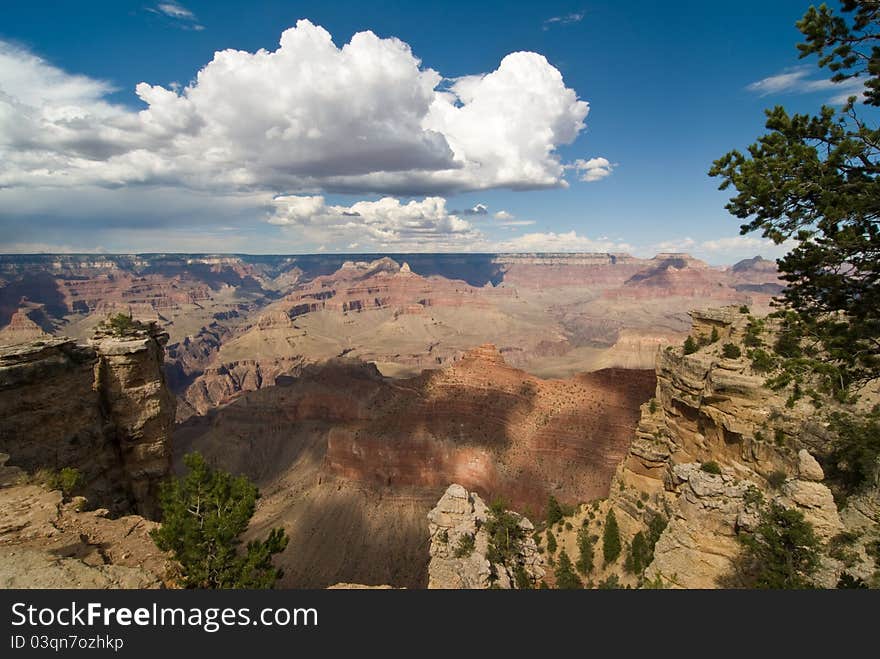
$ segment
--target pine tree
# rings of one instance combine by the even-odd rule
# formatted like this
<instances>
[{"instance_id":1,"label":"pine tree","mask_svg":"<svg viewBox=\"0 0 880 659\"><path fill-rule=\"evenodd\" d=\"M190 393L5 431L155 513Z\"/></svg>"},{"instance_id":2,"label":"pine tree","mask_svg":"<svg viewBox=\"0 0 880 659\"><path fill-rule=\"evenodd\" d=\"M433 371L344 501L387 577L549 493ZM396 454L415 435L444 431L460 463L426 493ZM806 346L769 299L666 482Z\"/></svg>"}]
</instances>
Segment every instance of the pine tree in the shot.
<instances>
[{"instance_id":1,"label":"pine tree","mask_svg":"<svg viewBox=\"0 0 880 659\"><path fill-rule=\"evenodd\" d=\"M799 366L823 376L827 387L838 392L880 377L880 151L880 130L876 123L876 114L860 110L853 95L840 111L824 105L818 115L789 114L781 105L766 111L768 133L748 148L747 154L733 150L715 162L709 174L721 178L721 190L732 186L738 191L726 206L733 215L746 221L740 233L759 231L778 244L792 239L796 246L777 263L787 286L779 299L789 313L787 333L778 354L802 361ZM818 67L830 69L834 83L857 79L865 83L864 105L880 107L880 3L875 1L841 0L842 16L826 6L811 7L797 24L806 41L798 45L802 57L818 55ZM808 356L801 355L800 342L809 338L812 346Z\"/></svg>"},{"instance_id":2,"label":"pine tree","mask_svg":"<svg viewBox=\"0 0 880 659\"><path fill-rule=\"evenodd\" d=\"M615 515L613 510L609 510L606 517L603 536L603 553L605 565L614 562L619 556L621 552L621 542L619 530Z\"/></svg>"},{"instance_id":3,"label":"pine tree","mask_svg":"<svg viewBox=\"0 0 880 659\"><path fill-rule=\"evenodd\" d=\"M579 589L584 586L575 572L571 561L565 550L562 550L555 571L556 585L558 589Z\"/></svg>"},{"instance_id":4,"label":"pine tree","mask_svg":"<svg viewBox=\"0 0 880 659\"><path fill-rule=\"evenodd\" d=\"M564 516L562 508L558 501L554 496L550 495L548 501L546 518L548 527L558 523Z\"/></svg>"},{"instance_id":5,"label":"pine tree","mask_svg":"<svg viewBox=\"0 0 880 659\"><path fill-rule=\"evenodd\" d=\"M169 481L161 487L159 496L163 520L161 526L150 533L160 550L171 552L182 568L183 585L188 588L271 588L283 572L272 564L272 556L283 551L289 542L282 528L272 529L265 540L253 540L240 552L241 536L246 530L255 510L255 502L259 495L257 488L244 477L232 477L229 473L212 469L199 453L191 453L183 459L189 472L182 478Z\"/></svg>"},{"instance_id":6,"label":"pine tree","mask_svg":"<svg viewBox=\"0 0 880 659\"><path fill-rule=\"evenodd\" d=\"M584 575L588 575L594 570L594 537L590 535L588 527L582 527L578 530L577 539L579 551L579 557L576 566L578 571Z\"/></svg>"},{"instance_id":7,"label":"pine tree","mask_svg":"<svg viewBox=\"0 0 880 659\"><path fill-rule=\"evenodd\" d=\"M750 588L772 589L799 589L812 587L810 578L819 567L819 543L811 525L805 520L802 512L794 509L788 509L776 503L772 503L762 510L760 522L753 534L744 534L738 537L744 546L744 552L737 565L739 584Z\"/></svg>"},{"instance_id":8,"label":"pine tree","mask_svg":"<svg viewBox=\"0 0 880 659\"><path fill-rule=\"evenodd\" d=\"M694 339L690 336L688 336L685 341L683 346L685 355L692 354L698 350L698 346Z\"/></svg>"}]
</instances>

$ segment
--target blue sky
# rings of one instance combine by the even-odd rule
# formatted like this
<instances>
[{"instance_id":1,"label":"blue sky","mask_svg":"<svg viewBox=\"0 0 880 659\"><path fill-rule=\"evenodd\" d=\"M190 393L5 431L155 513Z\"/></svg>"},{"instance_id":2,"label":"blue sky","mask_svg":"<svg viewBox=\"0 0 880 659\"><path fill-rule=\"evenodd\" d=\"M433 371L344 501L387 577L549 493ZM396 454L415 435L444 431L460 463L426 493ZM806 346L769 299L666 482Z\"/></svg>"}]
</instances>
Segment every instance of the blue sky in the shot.
<instances>
[{"instance_id":1,"label":"blue sky","mask_svg":"<svg viewBox=\"0 0 880 659\"><path fill-rule=\"evenodd\" d=\"M666 3L593 0L582 2L305 2L257 1L114 2L30 2L5 5L0 35L6 58L0 58L0 90L20 101L4 114L0 93L0 168L0 251L241 251L245 252L531 250L630 251L643 255L665 249L683 249L717 264L760 253L772 257L780 252L757 241L737 239L738 221L723 210L726 196L706 174L712 160L734 147L743 148L763 131L763 108L780 103L793 110L812 111L839 93L819 82L823 74L797 57L795 22L810 4L801 0ZM222 49L276 51L281 33L301 18L325 29L340 48L361 30L406 42L422 68L437 71L444 90L456 79L496 71L505 55L523 50L545 56L547 66L528 59L509 63L504 85L493 87L485 131L511 140L502 150L481 143L479 117L430 120L446 141L398 129L412 118L409 78L346 90L320 80L309 82L295 62L267 82L250 77L224 87L221 71L205 82L203 109L237 135L247 135L248 119L272 123L273 116L255 118L270 104L277 118L289 114L271 90L291 84L290 102L308 106L324 135L294 163L285 161L302 139L280 126L263 146L237 142L214 171L207 167L217 143L187 138L201 124L171 102ZM380 125L390 141L348 155L351 140L328 119L341 111L339 125L356 125L364 116L351 108L374 98L392 117ZM553 99L543 117L512 119L508 136L504 117L531 100L511 84L518 80L536 80L536 92ZM169 91L149 103L134 92L142 81ZM454 155L459 171L436 177L437 162ZM545 129L553 132L548 159L534 142ZM151 106L157 118L135 126L136 113ZM447 109L451 115L467 101L463 86ZM40 139L21 134L30 123L13 113L35 120ZM589 102L584 128L575 129L582 107L573 101ZM394 160L394 176L375 174L386 160ZM254 165L239 172L229 153ZM352 62L368 60L375 49L364 47ZM248 55L249 77L263 71ZM589 171L598 172L593 182L579 180ZM77 107L59 120L60 108ZM515 173L505 168L519 157ZM553 69L563 76L555 87Z\"/></svg>"}]
</instances>

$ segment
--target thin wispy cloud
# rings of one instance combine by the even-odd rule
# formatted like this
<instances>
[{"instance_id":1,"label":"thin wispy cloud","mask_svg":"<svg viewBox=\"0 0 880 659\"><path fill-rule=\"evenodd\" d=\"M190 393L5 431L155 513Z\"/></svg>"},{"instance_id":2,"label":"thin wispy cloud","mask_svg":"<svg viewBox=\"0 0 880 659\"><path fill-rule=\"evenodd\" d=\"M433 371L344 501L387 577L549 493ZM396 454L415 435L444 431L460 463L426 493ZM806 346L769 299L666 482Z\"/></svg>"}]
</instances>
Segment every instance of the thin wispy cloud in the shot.
<instances>
[{"instance_id":1,"label":"thin wispy cloud","mask_svg":"<svg viewBox=\"0 0 880 659\"><path fill-rule=\"evenodd\" d=\"M536 220L520 219L516 218L516 216L505 210L501 210L493 214L496 226L504 227L510 229L517 227L528 226L536 224Z\"/></svg>"},{"instance_id":2,"label":"thin wispy cloud","mask_svg":"<svg viewBox=\"0 0 880 659\"><path fill-rule=\"evenodd\" d=\"M178 28L199 31L206 29L199 23L197 18L193 12L184 6L172 0L158 3L154 6L146 9L151 12L169 18Z\"/></svg>"},{"instance_id":3,"label":"thin wispy cloud","mask_svg":"<svg viewBox=\"0 0 880 659\"><path fill-rule=\"evenodd\" d=\"M567 25L580 22L585 16L586 12L582 11L580 12L576 12L565 15L552 17L544 21L542 28L545 31L549 30L551 27L559 25Z\"/></svg>"},{"instance_id":4,"label":"thin wispy cloud","mask_svg":"<svg viewBox=\"0 0 880 659\"><path fill-rule=\"evenodd\" d=\"M747 85L746 89L762 96L778 94L802 94L830 92L834 94L827 101L833 104L844 104L850 96L861 96L864 89L864 82L860 79L856 78L837 83L827 79L810 79L811 67L804 66L782 72L762 79Z\"/></svg>"}]
</instances>

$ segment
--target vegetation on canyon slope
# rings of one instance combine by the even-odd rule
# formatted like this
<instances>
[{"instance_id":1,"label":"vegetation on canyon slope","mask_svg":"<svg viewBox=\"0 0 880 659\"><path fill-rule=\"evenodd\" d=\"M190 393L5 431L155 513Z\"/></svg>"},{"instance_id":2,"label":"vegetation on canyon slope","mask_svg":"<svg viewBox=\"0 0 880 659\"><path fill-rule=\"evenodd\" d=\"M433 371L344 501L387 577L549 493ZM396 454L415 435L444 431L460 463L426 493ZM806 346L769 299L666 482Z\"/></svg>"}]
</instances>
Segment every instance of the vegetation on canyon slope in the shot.
<instances>
[{"instance_id":1,"label":"vegetation on canyon slope","mask_svg":"<svg viewBox=\"0 0 880 659\"><path fill-rule=\"evenodd\" d=\"M766 111L768 132L748 148L748 156L734 149L715 162L709 173L722 179L721 190L733 186L737 191L726 209L747 222L740 227L743 234L758 230L778 244L793 240L794 248L777 262L782 276L788 283L780 298L792 343L808 343L811 349L797 358L808 362L823 375L827 386L837 393L880 377L880 178L880 128L870 125L875 115L859 109L854 95L839 111L824 105L817 116L788 113L781 105ZM802 57L817 55L819 67L833 72L832 81L863 80L866 86L864 105L880 107L880 4L842 0L842 16L825 6L811 7L797 24L806 40L797 46Z\"/></svg>"},{"instance_id":2,"label":"vegetation on canyon slope","mask_svg":"<svg viewBox=\"0 0 880 659\"><path fill-rule=\"evenodd\" d=\"M253 540L248 543L244 552L240 552L241 539L255 510L255 502L259 495L258 489L243 476L235 477L224 471L212 469L199 453L191 453L183 459L189 472L182 478L168 481L161 487L160 500L163 518L162 525L151 534L160 550L171 552L180 565L182 585L188 588L271 588L283 573L272 564L272 556L283 551L289 542L282 528L272 529L265 540Z\"/></svg>"},{"instance_id":3,"label":"vegetation on canyon slope","mask_svg":"<svg viewBox=\"0 0 880 659\"><path fill-rule=\"evenodd\" d=\"M766 111L768 132L748 148L748 154L733 150L715 162L709 174L721 178L721 189L735 188L737 193L726 206L732 214L748 222L740 227L743 234L758 230L778 244L791 240L795 247L777 262L783 279L788 282L778 301L779 334L773 346L775 357L761 348L757 325L751 355L755 367L773 375L768 383L776 389L794 383L792 401L798 399L812 382L842 403L852 402L860 388L880 378L880 142L880 131L870 107L880 107L880 3L842 0L840 15L825 5L810 8L796 25L805 37L798 47L801 57L818 55L818 66L831 72L833 81L861 80L866 87L863 100L852 95L840 110L823 105L818 115L789 114L781 105ZM831 476L849 493L866 482L875 470L880 448L877 431L878 409L864 419L838 411L827 418L837 437L827 462Z\"/></svg>"},{"instance_id":4,"label":"vegetation on canyon slope","mask_svg":"<svg viewBox=\"0 0 880 659\"><path fill-rule=\"evenodd\" d=\"M763 322L753 321L745 342L755 371L769 373L768 385L775 389L791 388L790 406L807 394L818 409L824 406L823 397L831 395L841 404L855 403L859 389L880 378L880 129L869 106L880 107L880 3L842 0L839 15L825 5L809 8L797 25L805 40L797 46L801 57L818 56L818 66L831 72L834 83L855 80L864 82L864 99L851 96L839 110L824 105L817 115L789 114L781 105L767 111L766 133L744 153L734 150L715 161L709 175L721 178L721 189L735 188L737 193L725 207L742 221L741 234L758 231L778 244L791 241L795 247L776 263L787 285L777 301L775 342L769 347L762 342ZM767 588L807 588L818 565L818 540L801 513L771 503L762 510L760 524L754 533L741 534L744 550L737 575L742 585ZM875 480L880 456L880 409L860 417L839 408L825 415L833 438L824 460L828 477L845 497Z\"/></svg>"}]
</instances>

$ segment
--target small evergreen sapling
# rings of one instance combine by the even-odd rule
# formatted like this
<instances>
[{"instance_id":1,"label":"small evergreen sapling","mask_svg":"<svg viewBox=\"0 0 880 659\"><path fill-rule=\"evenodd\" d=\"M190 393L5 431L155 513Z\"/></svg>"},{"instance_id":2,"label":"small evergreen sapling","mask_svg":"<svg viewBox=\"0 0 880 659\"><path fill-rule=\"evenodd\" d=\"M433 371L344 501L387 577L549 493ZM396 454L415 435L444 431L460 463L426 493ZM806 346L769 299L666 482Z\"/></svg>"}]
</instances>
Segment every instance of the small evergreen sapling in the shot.
<instances>
[{"instance_id":1,"label":"small evergreen sapling","mask_svg":"<svg viewBox=\"0 0 880 659\"><path fill-rule=\"evenodd\" d=\"M272 557L286 548L289 539L281 528L272 529L265 540L253 540L241 551L241 536L246 530L255 510L255 502L259 495L258 489L243 476L235 477L223 471L212 469L199 453L191 453L183 459L189 472L182 478L163 483L159 497L163 518L162 525L150 533L160 550L171 552L182 568L182 583L187 588L221 589L236 588L272 588L283 572L272 564Z\"/></svg>"}]
</instances>

